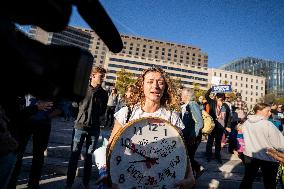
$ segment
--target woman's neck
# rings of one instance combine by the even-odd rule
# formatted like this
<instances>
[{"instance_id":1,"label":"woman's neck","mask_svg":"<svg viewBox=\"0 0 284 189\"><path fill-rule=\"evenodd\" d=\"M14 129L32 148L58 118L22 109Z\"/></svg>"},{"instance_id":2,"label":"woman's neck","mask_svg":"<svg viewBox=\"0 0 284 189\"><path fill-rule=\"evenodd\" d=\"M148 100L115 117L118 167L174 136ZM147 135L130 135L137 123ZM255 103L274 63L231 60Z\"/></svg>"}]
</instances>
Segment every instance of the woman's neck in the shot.
<instances>
[{"instance_id":1,"label":"woman's neck","mask_svg":"<svg viewBox=\"0 0 284 189\"><path fill-rule=\"evenodd\" d=\"M160 107L160 103L156 103L152 101L147 101L147 99L143 107L142 108L143 111L148 113L152 113L157 111Z\"/></svg>"}]
</instances>

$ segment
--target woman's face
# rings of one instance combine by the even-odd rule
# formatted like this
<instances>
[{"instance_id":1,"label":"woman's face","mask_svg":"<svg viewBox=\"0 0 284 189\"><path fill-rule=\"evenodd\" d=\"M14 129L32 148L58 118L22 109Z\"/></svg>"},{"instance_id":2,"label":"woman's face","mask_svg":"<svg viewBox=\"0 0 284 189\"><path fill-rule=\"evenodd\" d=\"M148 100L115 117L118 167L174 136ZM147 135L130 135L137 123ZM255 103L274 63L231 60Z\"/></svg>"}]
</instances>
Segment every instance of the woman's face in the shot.
<instances>
[{"instance_id":1,"label":"woman's face","mask_svg":"<svg viewBox=\"0 0 284 189\"><path fill-rule=\"evenodd\" d=\"M160 72L149 72L144 76L143 91L144 89L145 100L148 101L148 100L156 103L160 103L160 101L163 95L165 88L166 85L165 80Z\"/></svg>"},{"instance_id":2,"label":"woman's face","mask_svg":"<svg viewBox=\"0 0 284 189\"><path fill-rule=\"evenodd\" d=\"M270 117L271 113L270 110L271 112L271 108L269 107L267 107L263 109L258 111L257 112L258 115L262 115L264 117L268 119Z\"/></svg>"}]
</instances>

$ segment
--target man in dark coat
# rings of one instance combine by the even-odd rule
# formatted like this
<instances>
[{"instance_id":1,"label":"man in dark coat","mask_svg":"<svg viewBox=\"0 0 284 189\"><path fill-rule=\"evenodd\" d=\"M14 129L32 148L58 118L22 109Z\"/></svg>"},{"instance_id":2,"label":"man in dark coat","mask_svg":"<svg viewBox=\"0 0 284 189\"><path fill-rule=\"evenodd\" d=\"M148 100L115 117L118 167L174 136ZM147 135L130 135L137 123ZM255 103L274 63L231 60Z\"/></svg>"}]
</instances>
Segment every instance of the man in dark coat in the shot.
<instances>
[{"instance_id":1,"label":"man in dark coat","mask_svg":"<svg viewBox=\"0 0 284 189\"><path fill-rule=\"evenodd\" d=\"M82 147L85 140L86 140L86 152L84 165L84 169L83 182L84 188L88 188L89 182L91 176L92 162L92 154L96 148L97 143L100 132L100 117L104 115L106 110L108 98L108 94L101 86L104 80L106 70L100 67L97 67L93 69L91 76L91 81L87 93L85 97L79 104L79 111L75 122L74 129L72 144L72 149L71 156L69 162L67 175L66 188L70 188L74 182L79 157L81 153Z\"/></svg>"}]
</instances>

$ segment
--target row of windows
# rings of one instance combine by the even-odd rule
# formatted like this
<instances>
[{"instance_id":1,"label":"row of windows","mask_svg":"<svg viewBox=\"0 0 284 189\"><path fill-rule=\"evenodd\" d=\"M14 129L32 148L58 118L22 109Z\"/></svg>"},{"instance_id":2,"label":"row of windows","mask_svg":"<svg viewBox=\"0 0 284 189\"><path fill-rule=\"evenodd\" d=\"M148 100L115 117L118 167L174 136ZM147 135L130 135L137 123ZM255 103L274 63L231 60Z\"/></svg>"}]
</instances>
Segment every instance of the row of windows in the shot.
<instances>
[{"instance_id":1,"label":"row of windows","mask_svg":"<svg viewBox=\"0 0 284 189\"><path fill-rule=\"evenodd\" d=\"M240 79L242 82L244 78L241 76L240 75ZM223 75L225 76L223 77L228 78L228 75L226 74ZM238 80L239 76L238 77L236 74L235 79ZM230 79L233 79L233 75L230 75ZM214 72L214 76L217 76L217 74L218 73ZM222 77L222 73L219 73L219 76ZM245 78L245 81L248 82L248 78ZM258 79L256 79L256 83L258 83ZM261 80L261 84L263 84L263 80ZM253 79L251 79L251 82L253 82Z\"/></svg>"},{"instance_id":2,"label":"row of windows","mask_svg":"<svg viewBox=\"0 0 284 189\"><path fill-rule=\"evenodd\" d=\"M169 46L175 46L180 48L184 48L185 50L185 48L195 50L200 50L197 48L188 46L176 44L171 43L167 42L158 41L149 39L138 38L137 36L137 38L135 37L124 36L122 35L123 38L128 39L130 38L138 40L142 40L148 43L155 42L157 44L165 44ZM127 44L127 41L124 41L124 44ZM131 42L130 43L131 45ZM133 46L133 43L132 44Z\"/></svg>"},{"instance_id":3,"label":"row of windows","mask_svg":"<svg viewBox=\"0 0 284 189\"><path fill-rule=\"evenodd\" d=\"M185 81L181 81L182 85L183 84L193 85L193 82ZM109 79L116 80L116 77L112 76L106 76L106 79ZM118 71L113 70L109 70L110 73L115 73ZM205 87L207 87L207 84L200 84L200 86ZM138 74L133 74L137 77L140 75ZM169 73L170 76L175 76L171 73Z\"/></svg>"},{"instance_id":4,"label":"row of windows","mask_svg":"<svg viewBox=\"0 0 284 189\"><path fill-rule=\"evenodd\" d=\"M201 75L208 76L208 73L204 72L200 72L196 71L183 69L181 68L177 68L165 66L160 66L164 69L172 70L186 73L196 74ZM134 64L144 66L152 66L155 64L145 63L134 61L122 59L112 58L110 58L110 61L121 62L132 64Z\"/></svg>"},{"instance_id":5,"label":"row of windows","mask_svg":"<svg viewBox=\"0 0 284 189\"><path fill-rule=\"evenodd\" d=\"M68 32L76 34L74 35L81 36L87 38L91 38L91 34L87 33L88 32L83 32L82 30L82 32L77 30L70 27L68 29L63 31L63 33L67 33Z\"/></svg>"},{"instance_id":6,"label":"row of windows","mask_svg":"<svg viewBox=\"0 0 284 189\"><path fill-rule=\"evenodd\" d=\"M91 36L88 37L88 38L72 34L72 33L67 32L63 32L61 33L54 33L53 36L59 38L66 37L64 38L69 37L69 38L74 40L76 39L78 41L90 44L90 38Z\"/></svg>"},{"instance_id":7,"label":"row of windows","mask_svg":"<svg viewBox=\"0 0 284 189\"><path fill-rule=\"evenodd\" d=\"M254 85L250 85L250 88L253 89L254 89ZM243 87L244 86L243 83L240 83L240 87ZM245 88L248 88L249 87L248 84L245 84ZM259 88L259 86L255 86L255 89L258 90ZM235 86L238 86L238 82L237 83L236 81ZM263 90L263 87L260 87L261 90ZM232 85L232 82L229 83Z\"/></svg>"},{"instance_id":8,"label":"row of windows","mask_svg":"<svg viewBox=\"0 0 284 189\"><path fill-rule=\"evenodd\" d=\"M167 72L170 73L168 74L175 77L184 78L192 79L200 81L204 81L208 82L208 79L202 78L191 76L179 74L171 73ZM145 68L136 68L128 66L120 65L113 64L109 64L109 68L111 67L122 68L130 70L141 71L145 70L143 69ZM149 64L146 66L154 66L154 64ZM162 68L166 70L166 69L162 67ZM168 68L170 68L169 66Z\"/></svg>"},{"instance_id":9,"label":"row of windows","mask_svg":"<svg viewBox=\"0 0 284 189\"><path fill-rule=\"evenodd\" d=\"M62 38L60 39L52 38L51 41L52 44L61 45L71 46L75 46L80 48L88 50L89 48L90 47L86 44L82 43L81 44L76 41L75 42L71 40L72 41L67 41Z\"/></svg>"},{"instance_id":10,"label":"row of windows","mask_svg":"<svg viewBox=\"0 0 284 189\"><path fill-rule=\"evenodd\" d=\"M148 56L148 58L152 58L164 60L168 59L167 60L169 61L173 60L174 62L181 63L189 64L191 63L192 65L196 65L195 64L199 66L201 66L201 62L192 62L188 60L184 61L186 60L180 59L179 60L176 58L172 59L171 57L165 58L165 56L163 55L159 56L157 55L153 56L152 54L148 54L147 58ZM133 54L132 51L127 52L124 50L123 49L122 53L127 53L131 55ZM144 57L147 55L144 53L140 53L141 56ZM137 52L136 51L135 55L139 56L139 53ZM206 64L202 65L206 67L208 65ZM193 61L196 61L194 60L196 59L192 58ZM198 61L201 61L199 58Z\"/></svg>"}]
</instances>

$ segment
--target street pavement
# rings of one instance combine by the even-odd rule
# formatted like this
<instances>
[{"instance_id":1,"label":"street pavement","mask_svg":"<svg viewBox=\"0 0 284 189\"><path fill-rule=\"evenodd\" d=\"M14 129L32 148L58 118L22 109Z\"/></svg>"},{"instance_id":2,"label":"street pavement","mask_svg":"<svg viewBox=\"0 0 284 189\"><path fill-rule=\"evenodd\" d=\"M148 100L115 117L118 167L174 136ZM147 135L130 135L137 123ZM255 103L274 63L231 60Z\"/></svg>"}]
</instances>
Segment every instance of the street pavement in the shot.
<instances>
[{"instance_id":1,"label":"street pavement","mask_svg":"<svg viewBox=\"0 0 284 189\"><path fill-rule=\"evenodd\" d=\"M65 187L67 167L70 154L70 146L72 134L73 122L67 122L60 118L54 118L52 124L52 129L48 148L40 184L42 189L62 189ZM196 153L196 160L205 168L205 172L198 178L196 189L236 189L238 188L244 173L244 167L240 159L234 155L227 153L226 145L222 150L222 156L223 164L218 164L216 160L212 159L208 164L204 156L206 141L205 139L200 145ZM29 142L23 161L22 171L18 179L17 189L27 188L28 176L32 158L32 146ZM82 183L83 155L79 161L76 179L72 189L78 189L83 188ZM96 189L95 181L98 174L96 167L94 165L93 170L92 179L90 185L90 189ZM255 189L263 189L262 178L257 177L253 187ZM101 133L104 137L108 137L110 134L110 130L105 130L103 129ZM100 144L103 142L100 139Z\"/></svg>"}]
</instances>

